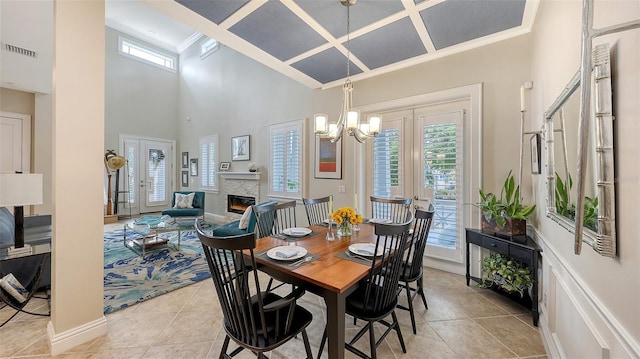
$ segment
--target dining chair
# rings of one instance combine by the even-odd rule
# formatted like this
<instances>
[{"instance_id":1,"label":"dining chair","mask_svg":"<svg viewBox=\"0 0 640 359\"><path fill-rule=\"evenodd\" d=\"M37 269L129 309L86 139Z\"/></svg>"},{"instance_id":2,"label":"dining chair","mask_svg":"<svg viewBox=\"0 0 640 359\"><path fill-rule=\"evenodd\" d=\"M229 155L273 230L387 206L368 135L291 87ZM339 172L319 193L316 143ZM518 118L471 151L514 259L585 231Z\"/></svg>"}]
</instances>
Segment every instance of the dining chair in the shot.
<instances>
[{"instance_id":1,"label":"dining chair","mask_svg":"<svg viewBox=\"0 0 640 359\"><path fill-rule=\"evenodd\" d=\"M386 219L390 220L394 223L404 223L411 214L411 206L412 200L411 198L399 199L389 199L370 196L370 200L372 205L372 218L381 219Z\"/></svg>"},{"instance_id":2,"label":"dining chair","mask_svg":"<svg viewBox=\"0 0 640 359\"><path fill-rule=\"evenodd\" d=\"M270 205L252 206L252 209L256 217L256 227L258 238L266 237L275 234L281 233L284 229L296 227L296 214L295 216L296 200L287 202L274 204ZM273 278L270 278L266 290L269 291L273 290L283 285L283 282L273 288Z\"/></svg>"},{"instance_id":3,"label":"dining chair","mask_svg":"<svg viewBox=\"0 0 640 359\"><path fill-rule=\"evenodd\" d=\"M329 202L332 196L327 196L320 198L303 198L303 202L308 219L309 225L313 225L324 224L324 222L329 216Z\"/></svg>"},{"instance_id":4,"label":"dining chair","mask_svg":"<svg viewBox=\"0 0 640 359\"><path fill-rule=\"evenodd\" d=\"M398 301L398 290L400 273L403 267L403 255L406 246L409 242L409 232L413 218L410 212L408 220L402 223L387 224L375 223L375 230L376 240L374 253L382 253L372 257L369 274L360 283L357 289L345 298L345 313L355 318L367 322L349 342L345 343L345 348L359 357L375 359L377 357L376 348L391 331L395 330L403 352L407 353L401 330L395 311ZM369 333L370 357L353 345L368 331ZM386 326L386 330L376 342L374 323L379 323ZM326 326L320 346L318 356L322 353L327 337ZM384 319L390 315L392 319L391 323Z\"/></svg>"},{"instance_id":5,"label":"dining chair","mask_svg":"<svg viewBox=\"0 0 640 359\"><path fill-rule=\"evenodd\" d=\"M226 237L213 237L205 233L201 227L201 221L196 221L195 227L209 267L223 315L223 324L226 334L219 358L232 358L246 348L256 354L257 358L266 358L263 353L279 347L301 333L307 358L313 358L306 330L314 317L306 308L296 304L296 300L305 292L301 287L286 296L282 297L271 292L261 292L256 266L254 251L257 237L252 233ZM231 339L240 346L228 355L227 351ZM236 260L244 256L245 260Z\"/></svg>"},{"instance_id":6,"label":"dining chair","mask_svg":"<svg viewBox=\"0 0 640 359\"><path fill-rule=\"evenodd\" d=\"M407 296L408 306L398 304L398 308L409 311L412 325L413 333L417 334L413 304L416 295L420 294L426 310L428 307L423 287L423 258L430 228L435 211L434 207L430 204L427 210L416 208L414 216L414 223L412 239L410 244L405 252L403 264L399 279L399 285L400 291L405 290ZM409 284L416 282L415 288Z\"/></svg>"}]
</instances>

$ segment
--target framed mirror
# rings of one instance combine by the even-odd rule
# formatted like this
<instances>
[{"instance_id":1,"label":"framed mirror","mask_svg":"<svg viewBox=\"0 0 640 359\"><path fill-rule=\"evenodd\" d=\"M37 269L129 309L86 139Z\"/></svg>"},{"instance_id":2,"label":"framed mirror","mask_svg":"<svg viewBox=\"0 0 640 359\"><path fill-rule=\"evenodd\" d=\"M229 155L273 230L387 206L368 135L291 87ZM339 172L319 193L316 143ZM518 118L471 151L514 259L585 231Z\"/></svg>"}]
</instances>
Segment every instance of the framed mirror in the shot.
<instances>
[{"instance_id":1,"label":"framed mirror","mask_svg":"<svg viewBox=\"0 0 640 359\"><path fill-rule=\"evenodd\" d=\"M558 97L545 113L545 136L547 168L547 216L572 233L578 230L582 231L582 240L603 256L616 257L615 216L614 166L613 155L613 127L611 77L609 45L603 44L595 47L592 58L593 64L591 75L590 98L586 100L591 104L589 120L590 133L583 145L587 147L587 152L585 180L582 184L583 196L579 199L576 183L578 176L579 150L582 138L575 135L580 133L580 115L581 97L580 84L581 74L579 70ZM581 225L576 224L577 209L583 207Z\"/></svg>"}]
</instances>

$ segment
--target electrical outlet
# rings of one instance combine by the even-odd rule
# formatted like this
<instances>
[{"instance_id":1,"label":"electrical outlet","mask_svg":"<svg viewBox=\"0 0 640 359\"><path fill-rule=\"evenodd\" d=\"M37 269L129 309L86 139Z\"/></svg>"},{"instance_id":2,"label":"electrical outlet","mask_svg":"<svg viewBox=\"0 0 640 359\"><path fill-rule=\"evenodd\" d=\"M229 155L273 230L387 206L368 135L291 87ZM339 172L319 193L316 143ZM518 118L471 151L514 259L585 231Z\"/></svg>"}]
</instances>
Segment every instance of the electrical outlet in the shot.
<instances>
[{"instance_id":1,"label":"electrical outlet","mask_svg":"<svg viewBox=\"0 0 640 359\"><path fill-rule=\"evenodd\" d=\"M345 193L346 191L346 187L344 186L339 186L338 188L338 192L341 193Z\"/></svg>"},{"instance_id":2,"label":"electrical outlet","mask_svg":"<svg viewBox=\"0 0 640 359\"><path fill-rule=\"evenodd\" d=\"M532 89L533 87L533 82L531 81L526 81L525 83L524 81L523 87L526 89Z\"/></svg>"}]
</instances>

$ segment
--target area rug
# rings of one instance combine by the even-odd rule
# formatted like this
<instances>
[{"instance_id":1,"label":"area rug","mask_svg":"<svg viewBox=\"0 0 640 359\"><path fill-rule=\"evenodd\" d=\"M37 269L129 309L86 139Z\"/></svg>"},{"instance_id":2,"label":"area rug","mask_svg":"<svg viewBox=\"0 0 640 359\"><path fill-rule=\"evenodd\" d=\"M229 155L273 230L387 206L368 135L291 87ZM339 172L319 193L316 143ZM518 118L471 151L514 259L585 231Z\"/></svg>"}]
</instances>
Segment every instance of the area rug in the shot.
<instances>
[{"instance_id":1,"label":"area rug","mask_svg":"<svg viewBox=\"0 0 640 359\"><path fill-rule=\"evenodd\" d=\"M189 285L210 277L210 273L198 238L194 230L182 231L180 249L175 248L177 241L177 232L165 233L161 236L172 236L170 242L166 248L154 250L146 253L144 259L123 245L123 229L104 233L104 313L107 314ZM133 231L127 231L127 237L136 235Z\"/></svg>"}]
</instances>

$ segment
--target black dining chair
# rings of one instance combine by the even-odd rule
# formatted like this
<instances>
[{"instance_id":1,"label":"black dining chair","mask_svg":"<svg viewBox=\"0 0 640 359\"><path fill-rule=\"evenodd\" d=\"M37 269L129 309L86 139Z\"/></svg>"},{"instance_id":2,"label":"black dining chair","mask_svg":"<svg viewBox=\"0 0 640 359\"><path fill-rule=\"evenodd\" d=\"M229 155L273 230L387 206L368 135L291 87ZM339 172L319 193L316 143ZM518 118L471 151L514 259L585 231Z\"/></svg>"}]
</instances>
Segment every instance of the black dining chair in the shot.
<instances>
[{"instance_id":1,"label":"black dining chair","mask_svg":"<svg viewBox=\"0 0 640 359\"><path fill-rule=\"evenodd\" d=\"M423 258L426 246L428 236L435 210L433 205L429 205L429 210L415 209L414 223L412 239L409 246L405 252L403 264L403 268L400 274L399 283L400 290L406 291L408 306L398 304L398 308L409 311L412 325L413 333L417 334L413 304L416 295L420 295L426 309L428 308L423 286ZM417 284L415 288L409 285L414 282Z\"/></svg>"},{"instance_id":2,"label":"black dining chair","mask_svg":"<svg viewBox=\"0 0 640 359\"><path fill-rule=\"evenodd\" d=\"M320 198L303 198L303 202L308 219L309 225L313 225L324 224L324 222L329 216L329 202L332 196L327 196Z\"/></svg>"},{"instance_id":3,"label":"black dining chair","mask_svg":"<svg viewBox=\"0 0 640 359\"><path fill-rule=\"evenodd\" d=\"M361 281L357 289L345 299L345 310L347 315L367 322L356 335L349 342L345 343L345 348L359 357L375 359L377 357L376 348L391 331L395 330L403 352L406 353L406 349L395 311L398 301L398 293L399 279L403 266L403 256L406 246L410 243L409 232L413 219L410 212L408 220L398 224L387 224L375 223L375 230L376 240L374 253L382 253L372 257L370 273ZM369 333L370 357L353 345L368 331ZM377 341L375 337L374 323L381 323L387 328ZM320 357L327 338L326 327L317 356ZM386 318L391 315L392 321L388 322Z\"/></svg>"},{"instance_id":4,"label":"black dining chair","mask_svg":"<svg viewBox=\"0 0 640 359\"><path fill-rule=\"evenodd\" d=\"M254 250L256 243L256 236L252 233L228 237L212 237L205 233L201 227L201 221L196 221L195 227L209 267L223 315L223 324L226 334L219 358L232 358L246 348L256 354L257 358L266 358L263 353L276 349L298 335L302 335L307 358L313 358L306 330L314 317L306 308L296 304L296 300L305 292L301 287L286 296L282 297L271 292L261 292L256 265ZM227 351L231 339L240 346L228 355ZM237 260L243 257L247 260Z\"/></svg>"},{"instance_id":5,"label":"black dining chair","mask_svg":"<svg viewBox=\"0 0 640 359\"><path fill-rule=\"evenodd\" d=\"M394 223L404 223L411 215L411 206L412 200L411 198L401 199L389 199L370 196L370 200L372 205L372 218L379 219L386 219L390 220Z\"/></svg>"},{"instance_id":6,"label":"black dining chair","mask_svg":"<svg viewBox=\"0 0 640 359\"><path fill-rule=\"evenodd\" d=\"M296 206L296 200L287 202L274 204L270 205L254 206L252 208L256 218L256 224L258 236L260 238L275 234L281 233L284 229L296 227L296 216L295 212Z\"/></svg>"},{"instance_id":7,"label":"black dining chair","mask_svg":"<svg viewBox=\"0 0 640 359\"><path fill-rule=\"evenodd\" d=\"M259 238L281 233L284 229L296 227L296 214L295 216L296 200L287 202L274 204L270 205L252 206L252 210L256 217L256 230ZM270 278L266 290L269 291L273 290L283 285L285 283L281 283L274 287L273 286L273 278Z\"/></svg>"}]
</instances>

